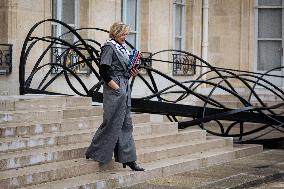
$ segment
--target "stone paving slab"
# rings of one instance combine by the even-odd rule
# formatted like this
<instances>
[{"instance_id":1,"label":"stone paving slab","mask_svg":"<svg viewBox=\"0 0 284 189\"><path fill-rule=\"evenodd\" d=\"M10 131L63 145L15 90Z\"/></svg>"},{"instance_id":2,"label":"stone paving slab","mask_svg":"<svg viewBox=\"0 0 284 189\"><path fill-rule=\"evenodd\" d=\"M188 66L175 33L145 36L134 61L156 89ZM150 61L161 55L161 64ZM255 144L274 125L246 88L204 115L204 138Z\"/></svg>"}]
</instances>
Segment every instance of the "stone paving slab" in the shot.
<instances>
[{"instance_id":1,"label":"stone paving slab","mask_svg":"<svg viewBox=\"0 0 284 189\"><path fill-rule=\"evenodd\" d=\"M147 182L128 187L122 189L226 189L237 189L254 187L254 189L276 189L280 188L284 189L284 149L278 150L268 150L256 155L251 156L239 159L223 164L197 170L194 170L178 174L173 176L160 178L146 181ZM271 184L265 184L271 182Z\"/></svg>"}]
</instances>

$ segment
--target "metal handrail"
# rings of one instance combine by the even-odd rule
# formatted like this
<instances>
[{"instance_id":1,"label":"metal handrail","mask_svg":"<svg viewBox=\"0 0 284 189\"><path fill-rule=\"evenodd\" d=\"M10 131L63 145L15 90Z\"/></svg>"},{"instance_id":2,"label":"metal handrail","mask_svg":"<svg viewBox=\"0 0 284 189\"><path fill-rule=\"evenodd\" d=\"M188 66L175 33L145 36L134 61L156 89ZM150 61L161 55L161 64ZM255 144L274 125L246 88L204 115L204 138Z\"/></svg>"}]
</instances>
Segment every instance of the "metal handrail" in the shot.
<instances>
[{"instance_id":1,"label":"metal handrail","mask_svg":"<svg viewBox=\"0 0 284 189\"><path fill-rule=\"evenodd\" d=\"M284 133L283 122L284 124L284 116L274 110L283 106L284 96L284 92L279 88L263 77L268 76L274 76L268 73L259 73L215 67L199 57L189 52L172 49L152 53L146 58L142 58L142 63L140 67L144 69L147 74L140 74L136 77L132 77L130 84L131 88L135 88L137 78L141 80L150 93L139 98L132 98L132 111L165 115L172 121L178 121L179 128L183 128L195 125L199 125L203 129L212 134L227 137L238 137L240 141L245 141L244 137L252 134L256 135L265 129L270 128ZM54 91L49 91L47 88L59 78L63 76L71 90L78 95L92 97L93 101L98 102L102 102L103 97L101 92L99 92L102 85L101 78L97 70L100 58L100 48L101 44L95 40L85 39L78 33L83 30L108 31L98 28L88 28L74 29L59 20L49 19L37 23L31 28L24 42L21 54L19 75L20 89L21 94L33 93L56 94L62 94ZM162 59L158 57L169 57L174 54L178 54L185 57L189 57L192 61L194 69L205 67L207 71L199 75L189 76L182 82L178 81L167 74L153 68L157 63L177 64L174 60ZM63 46L67 52L71 51L76 53L81 61L78 61L73 64L67 64L65 57L61 63L56 62L48 63L43 61L55 44ZM35 29L46 22L55 22L67 28L70 31L58 37L43 36L45 37L37 37L32 35ZM27 60L31 51L39 41L47 44L39 59L35 61L34 67L27 77L25 68L28 63ZM84 82L84 78L77 73L75 69L79 64L84 64L89 67L90 73L98 80L90 87ZM266 105L261 97L255 89L258 86L263 87L267 92L279 99L279 103L273 106ZM237 108L230 108L227 103L217 99L214 96L218 90L220 90L236 99L241 106ZM233 79L242 84L247 91L249 97L243 96L234 85ZM71 45L61 37L70 33L79 40ZM243 130L246 122L261 123L258 128L250 130ZM211 121L215 121L219 124L220 132L214 131L205 124ZM39 75L44 79L35 87L31 87L35 76L42 74L42 70L45 70L45 75ZM202 104L198 106L185 104L184 101L191 98L198 99ZM203 84L213 87L206 96L198 91L199 90ZM172 84L162 87L156 82L162 79ZM234 122L227 128L221 124L223 120ZM193 118L191 121L186 121L178 120L178 116ZM239 133L231 133L232 128L237 126L241 129ZM60 71L52 75L51 74L53 67L60 67ZM80 84L81 92L76 85L72 84L71 77ZM259 106L253 105L252 98L255 98ZM180 65L189 66L188 62L179 62ZM151 61L152 67L145 63ZM130 48L134 47L126 42ZM162 56L164 52L168 56ZM283 69L282 66L276 69ZM168 98L169 94L172 98Z\"/></svg>"}]
</instances>

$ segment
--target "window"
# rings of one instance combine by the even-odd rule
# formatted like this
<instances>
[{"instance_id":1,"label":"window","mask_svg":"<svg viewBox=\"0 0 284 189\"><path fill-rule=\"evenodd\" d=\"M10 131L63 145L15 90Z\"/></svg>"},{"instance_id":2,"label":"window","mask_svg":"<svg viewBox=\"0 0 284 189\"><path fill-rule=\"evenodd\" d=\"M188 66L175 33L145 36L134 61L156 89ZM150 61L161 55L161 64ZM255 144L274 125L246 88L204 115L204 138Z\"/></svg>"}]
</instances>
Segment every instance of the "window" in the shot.
<instances>
[{"instance_id":1,"label":"window","mask_svg":"<svg viewBox=\"0 0 284 189\"><path fill-rule=\"evenodd\" d=\"M184 50L185 48L185 30L186 24L185 20L186 12L185 0L174 0L173 9L173 49L178 50ZM172 69L173 73L174 76L183 75L191 75L195 74L195 59L193 59L183 54L179 53L175 53L173 54L172 55L173 65Z\"/></svg>"},{"instance_id":2,"label":"window","mask_svg":"<svg viewBox=\"0 0 284 189\"><path fill-rule=\"evenodd\" d=\"M282 65L283 53L283 0L255 0L256 13L255 18L256 22L255 29L255 38L256 50L255 48L256 70L259 71L267 71Z\"/></svg>"},{"instance_id":3,"label":"window","mask_svg":"<svg viewBox=\"0 0 284 189\"><path fill-rule=\"evenodd\" d=\"M52 17L63 22L67 24L71 27L75 29L75 28L79 28L80 12L80 0L52 0ZM52 48L51 55L51 61L54 63L63 64L63 61L68 66L70 66L81 61L81 60L78 54L67 46L55 44ZM61 38L70 44L73 44L77 39L72 33L64 34L69 31L69 30L60 24L56 23L52 23L52 36L57 37L61 36ZM73 72L85 74L90 74L90 70L88 66L87 67L85 63L81 63L73 68ZM61 67L53 66L52 73L57 73L61 71Z\"/></svg>"},{"instance_id":4,"label":"window","mask_svg":"<svg viewBox=\"0 0 284 189\"><path fill-rule=\"evenodd\" d=\"M139 16L140 4L140 0L122 0L122 21L130 26L131 31L130 32L127 38L127 41L131 43L135 48L139 49L140 44L139 37Z\"/></svg>"},{"instance_id":5,"label":"window","mask_svg":"<svg viewBox=\"0 0 284 189\"><path fill-rule=\"evenodd\" d=\"M183 50L185 46L185 24L186 26L185 17L185 0L175 0L173 6L173 38L174 36L173 43L174 49L181 50Z\"/></svg>"},{"instance_id":6,"label":"window","mask_svg":"<svg viewBox=\"0 0 284 189\"><path fill-rule=\"evenodd\" d=\"M53 0L52 2L52 6L53 10L52 11L52 15L53 19L56 19L64 22L73 28L78 28L79 24L79 10L80 0ZM58 37L67 32L68 31L65 27L61 27L61 25L56 23L53 23L52 28L52 35ZM65 35L61 38L72 44L76 40L72 34L67 34L69 35Z\"/></svg>"}]
</instances>

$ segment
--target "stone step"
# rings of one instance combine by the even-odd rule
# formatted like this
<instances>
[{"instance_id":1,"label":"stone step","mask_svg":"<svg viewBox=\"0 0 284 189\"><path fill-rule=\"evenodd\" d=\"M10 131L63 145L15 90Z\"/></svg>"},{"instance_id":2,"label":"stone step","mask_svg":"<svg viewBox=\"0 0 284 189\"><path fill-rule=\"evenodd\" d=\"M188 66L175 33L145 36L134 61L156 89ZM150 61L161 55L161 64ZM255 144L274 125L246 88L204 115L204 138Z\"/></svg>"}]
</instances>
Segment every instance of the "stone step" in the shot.
<instances>
[{"instance_id":1,"label":"stone step","mask_svg":"<svg viewBox=\"0 0 284 189\"><path fill-rule=\"evenodd\" d=\"M102 116L103 114L103 110L102 106L78 106L75 108L72 107L61 110L63 111L63 119L72 118L88 117L93 116Z\"/></svg>"},{"instance_id":2,"label":"stone step","mask_svg":"<svg viewBox=\"0 0 284 189\"><path fill-rule=\"evenodd\" d=\"M77 107L79 106L75 107L71 107L62 109L58 109L36 110L30 110L6 111L0 111L0 124L3 123L8 123L31 122L38 121L36 122L48 121L50 122L55 120L57 121L62 119L73 118L85 117L92 116L101 116L103 111L101 106L83 106Z\"/></svg>"},{"instance_id":3,"label":"stone step","mask_svg":"<svg viewBox=\"0 0 284 189\"><path fill-rule=\"evenodd\" d=\"M238 101L240 100L236 97L230 94L225 94L221 95L222 94L218 95L214 95L210 97L218 101L233 101L238 100ZM258 94L259 98L263 101L278 101L282 99L276 96L277 95L267 94ZM248 100L249 96L248 94L240 94L240 96L246 100ZM254 96L253 94L250 100L253 101L257 100Z\"/></svg>"},{"instance_id":4,"label":"stone step","mask_svg":"<svg viewBox=\"0 0 284 189\"><path fill-rule=\"evenodd\" d=\"M39 184L46 181L51 181L57 179L61 179L68 178L85 174L93 173L100 170L97 162L91 160L87 160L83 158L69 160L49 163L26 167L22 168L4 171L0 172L0 186L7 186L10 188L12 188L10 184L18 183L22 186L32 184ZM164 159L171 158L192 153L200 152L204 152L208 150L217 149L226 147L232 150L232 147L226 145L226 140L222 139L213 139L205 142L195 142L187 143L187 148L185 143L182 145L178 145L174 146L170 144L168 145L160 145L158 150L154 147L148 147L144 148L145 152L140 151L137 153L139 162L143 162L156 161L160 159ZM113 166L106 168L112 170L115 168ZM38 181L37 178L41 178Z\"/></svg>"},{"instance_id":5,"label":"stone step","mask_svg":"<svg viewBox=\"0 0 284 189\"><path fill-rule=\"evenodd\" d=\"M88 161L82 158L80 159L75 159L63 161L44 164L16 169L2 172L0 172L0 188L10 188L8 189L16 188L22 186L34 184L38 184L46 181L50 181L54 180L67 178L90 173L101 169L96 161Z\"/></svg>"},{"instance_id":6,"label":"stone step","mask_svg":"<svg viewBox=\"0 0 284 189\"><path fill-rule=\"evenodd\" d=\"M35 121L42 122L56 120L60 120L63 118L63 114L62 110L42 110L40 111L14 111L6 112L0 111L0 124L5 123L11 123L28 122Z\"/></svg>"},{"instance_id":7,"label":"stone step","mask_svg":"<svg viewBox=\"0 0 284 189\"><path fill-rule=\"evenodd\" d=\"M259 137L256 139L273 139L280 138L284 137L284 134L280 131L272 127L268 127L264 129L248 135L243 136L242 139L245 140L250 140L256 138L254 137ZM244 133L254 131L252 130L256 130L264 126L264 124L256 123L244 123L243 126L243 131ZM221 132L220 127L218 123L214 121L212 121L204 124L205 129L211 131L218 133L220 133ZM235 124L230 130L229 134L240 134L240 124ZM234 122L226 121L221 121L222 125L225 132L229 129L230 125ZM196 126L191 127L194 129L198 129L200 127ZM235 137L235 139L238 139L240 137Z\"/></svg>"},{"instance_id":8,"label":"stone step","mask_svg":"<svg viewBox=\"0 0 284 189\"><path fill-rule=\"evenodd\" d=\"M83 158L87 147L89 146L90 142L84 142L86 143L79 142L81 143L63 145L59 146L42 148L25 150L21 151L7 153L0 156L0 171L11 169L20 168L33 165L51 162L57 161L61 161L79 158ZM205 131L196 130L194 131L186 131L180 132L176 134L162 134L164 135L158 134L149 136L139 137L135 137L135 142L137 150L145 148L153 145L154 146L165 144L175 144L179 142L200 141L205 140Z\"/></svg>"},{"instance_id":9,"label":"stone step","mask_svg":"<svg viewBox=\"0 0 284 189\"><path fill-rule=\"evenodd\" d=\"M53 133L44 134L24 137L17 137L1 138L0 141L0 151L3 155L3 153L15 151L28 149L44 147L61 145L68 144L74 144L78 142L78 141L83 142L91 141L89 140L93 137L94 130L92 129L84 129L86 130L73 131L69 131Z\"/></svg>"},{"instance_id":10,"label":"stone step","mask_svg":"<svg viewBox=\"0 0 284 189\"><path fill-rule=\"evenodd\" d=\"M0 138L9 137L28 136L47 133L52 133L61 131L61 132L65 131L78 130L94 128L97 128L102 122L102 116L92 116L90 117L80 117L80 119L76 118L71 118L56 120L50 120L38 122L39 121L27 122L15 123L11 122L5 123L0 123ZM141 123L146 123L150 121L150 115L148 114L132 114L132 119L134 124Z\"/></svg>"},{"instance_id":11,"label":"stone step","mask_svg":"<svg viewBox=\"0 0 284 189\"><path fill-rule=\"evenodd\" d=\"M22 95L18 96L0 96L0 110L5 111L14 111L18 110L35 109L44 109L57 108L70 107L85 106L89 106L93 103L92 102L91 98L87 97L74 96L48 95Z\"/></svg>"},{"instance_id":12,"label":"stone step","mask_svg":"<svg viewBox=\"0 0 284 189\"><path fill-rule=\"evenodd\" d=\"M228 149L226 148L209 150L205 152L200 152L193 154L189 154L172 158L169 158L152 162L146 163L141 164L142 167L146 169L144 172L137 172L129 171L129 169L124 169L106 170L99 172L83 175L65 179L48 182L44 181L42 177L37 177L35 178L38 183L43 182L42 184L38 184L33 186L22 187L21 189L48 189L52 188L57 189L71 189L94 188L98 189L117 188L128 186L143 182L147 180L159 177L164 177L172 175L186 171L197 169L210 166L217 164L228 162L241 157L251 155L258 153L262 151L262 147L255 145L244 145L246 146L235 147L232 149ZM14 188L22 185L15 179L14 185L10 185L10 188Z\"/></svg>"},{"instance_id":13,"label":"stone step","mask_svg":"<svg viewBox=\"0 0 284 189\"><path fill-rule=\"evenodd\" d=\"M176 147L177 143L184 143L188 144L188 142L194 142L194 141L198 142L202 141L206 141L206 132L203 130L196 129L194 130L183 130L178 132L170 133L166 133L160 134L162 133L156 133L149 135L136 135L134 139L135 139L135 145L138 151L141 149L141 151L146 152L145 147L150 147L154 149L160 149L161 145L167 144L171 144Z\"/></svg>"},{"instance_id":14,"label":"stone step","mask_svg":"<svg viewBox=\"0 0 284 189\"><path fill-rule=\"evenodd\" d=\"M10 123L4 123L0 124L0 138L11 137L19 137L30 136L47 133L63 132L65 131L78 130L94 128L98 127L101 122L102 124L102 116L93 116L91 117L81 117L80 119L76 118L71 118L59 120L53 120L38 122L32 122Z\"/></svg>"},{"instance_id":15,"label":"stone step","mask_svg":"<svg viewBox=\"0 0 284 189\"><path fill-rule=\"evenodd\" d=\"M245 107L245 106L242 102L238 101L228 101L222 100L224 101L217 101L226 107L229 108L238 108ZM282 103L284 102L282 101L265 101L264 104L266 106L262 106L259 102L254 101L249 103L255 107L263 107L267 106L268 107ZM203 107L205 103L202 101L196 101L192 103L197 106L201 106ZM282 106L280 107L272 110L280 111L283 112L284 106ZM207 103L206 107L215 107L215 106L208 104Z\"/></svg>"},{"instance_id":16,"label":"stone step","mask_svg":"<svg viewBox=\"0 0 284 189\"><path fill-rule=\"evenodd\" d=\"M148 123L134 125L134 131L133 135L136 136L146 135L157 134L170 134L177 133L178 131L178 126L176 122L167 122L155 123L149 122L151 123L146 122ZM132 118L134 118L133 116Z\"/></svg>"},{"instance_id":17,"label":"stone step","mask_svg":"<svg viewBox=\"0 0 284 189\"><path fill-rule=\"evenodd\" d=\"M143 148L142 150L137 149L137 153L140 162L149 162L167 158L179 156L187 154L196 153L202 151L206 151L211 149L215 149L227 147L228 148L232 148L233 144L231 139L227 138L228 139L224 139L218 138L220 139L212 139L203 141L199 141L183 142L171 144L162 145L156 146L152 146L147 148Z\"/></svg>"},{"instance_id":18,"label":"stone step","mask_svg":"<svg viewBox=\"0 0 284 189\"><path fill-rule=\"evenodd\" d=\"M89 142L92 138L97 128L86 128L88 129L74 130L69 130L61 132L47 133L35 135L28 135L16 137L12 137L0 138L0 153L10 152L20 150L36 148L43 147L77 143L78 141L83 142ZM135 122L137 117L137 131L136 129L136 125L134 125L134 135L141 135L141 136L149 134L161 133L165 131L169 134L169 132L176 133L177 125L174 123L166 123L163 129L163 123L160 125L155 124L151 125L151 123L138 123L143 120L139 115L133 117Z\"/></svg>"}]
</instances>

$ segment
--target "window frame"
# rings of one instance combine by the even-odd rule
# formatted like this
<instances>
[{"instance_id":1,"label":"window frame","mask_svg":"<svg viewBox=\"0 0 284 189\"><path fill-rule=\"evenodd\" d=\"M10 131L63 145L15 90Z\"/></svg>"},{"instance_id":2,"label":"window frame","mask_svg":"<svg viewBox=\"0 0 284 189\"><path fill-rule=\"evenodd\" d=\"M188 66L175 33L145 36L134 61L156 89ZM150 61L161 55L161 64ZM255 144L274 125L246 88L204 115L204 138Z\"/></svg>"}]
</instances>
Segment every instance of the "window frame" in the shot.
<instances>
[{"instance_id":1,"label":"window frame","mask_svg":"<svg viewBox=\"0 0 284 189\"><path fill-rule=\"evenodd\" d=\"M284 0L282 0L282 5L259 5L259 1L257 0L255 0L254 3L254 8L255 12L254 17L255 22L254 23L254 56L253 54L254 61L254 65L253 70L256 72L265 72L268 70L258 70L258 47L259 41L282 41L281 46L282 44L281 50L282 48L282 53L281 66L283 66L283 55L284 37L284 31L283 26L284 28ZM277 9L281 8L282 10L282 38L260 38L258 32L259 34L258 26L259 28L259 21L258 17L259 9L273 9L273 8ZM282 74L283 76L283 73Z\"/></svg>"},{"instance_id":2,"label":"window frame","mask_svg":"<svg viewBox=\"0 0 284 189\"><path fill-rule=\"evenodd\" d=\"M176 46L176 39L180 39L181 43L181 49L178 49L179 50L184 50L185 48L185 42L186 24L186 2L185 0L181 0L181 2L177 2L177 0L174 0L173 5L173 48L176 49L178 48ZM177 6L182 6L181 11L182 11L181 18L181 35L177 35L176 32L176 22L177 24L176 15L176 10Z\"/></svg>"}]
</instances>

